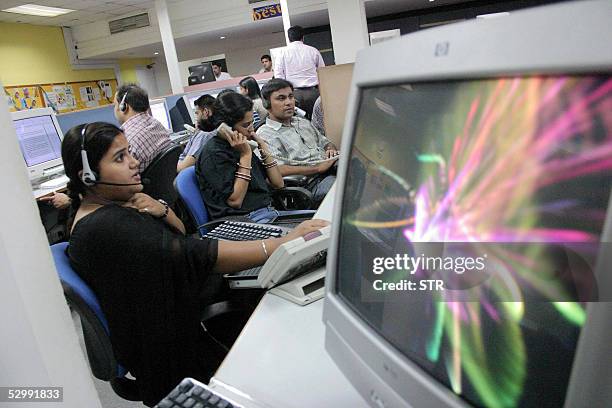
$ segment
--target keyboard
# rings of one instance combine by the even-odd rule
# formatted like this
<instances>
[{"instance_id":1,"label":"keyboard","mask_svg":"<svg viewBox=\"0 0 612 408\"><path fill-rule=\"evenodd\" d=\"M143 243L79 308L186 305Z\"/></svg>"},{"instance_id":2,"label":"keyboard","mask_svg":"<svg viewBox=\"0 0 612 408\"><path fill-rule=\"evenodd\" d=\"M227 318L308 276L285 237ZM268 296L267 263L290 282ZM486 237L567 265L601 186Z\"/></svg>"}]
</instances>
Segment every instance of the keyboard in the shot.
<instances>
[{"instance_id":1,"label":"keyboard","mask_svg":"<svg viewBox=\"0 0 612 408\"><path fill-rule=\"evenodd\" d=\"M54 189L65 186L68 183L69 179L66 175L61 175L61 176L53 178L42 183L39 186L40 189Z\"/></svg>"},{"instance_id":2,"label":"keyboard","mask_svg":"<svg viewBox=\"0 0 612 408\"><path fill-rule=\"evenodd\" d=\"M290 229L271 225L233 221L224 221L204 236L207 238L222 240L237 241L242 241L259 240L271 238L277 238L285 235Z\"/></svg>"},{"instance_id":3,"label":"keyboard","mask_svg":"<svg viewBox=\"0 0 612 408\"><path fill-rule=\"evenodd\" d=\"M243 408L243 406L229 400L216 393L207 386L191 378L186 378L161 401L154 408Z\"/></svg>"}]
</instances>

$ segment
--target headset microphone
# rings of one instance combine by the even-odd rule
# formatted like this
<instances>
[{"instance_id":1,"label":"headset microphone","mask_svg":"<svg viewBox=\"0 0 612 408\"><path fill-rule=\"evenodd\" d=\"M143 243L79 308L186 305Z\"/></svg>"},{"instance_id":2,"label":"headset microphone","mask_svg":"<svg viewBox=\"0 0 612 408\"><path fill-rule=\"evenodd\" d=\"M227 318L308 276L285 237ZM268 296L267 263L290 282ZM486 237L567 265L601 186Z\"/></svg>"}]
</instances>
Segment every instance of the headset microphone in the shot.
<instances>
[{"instance_id":1,"label":"headset microphone","mask_svg":"<svg viewBox=\"0 0 612 408\"><path fill-rule=\"evenodd\" d=\"M150 184L150 179L146 178L142 178L140 183L114 183L99 181L93 181L94 184L106 185L115 186L124 186L145 185Z\"/></svg>"}]
</instances>

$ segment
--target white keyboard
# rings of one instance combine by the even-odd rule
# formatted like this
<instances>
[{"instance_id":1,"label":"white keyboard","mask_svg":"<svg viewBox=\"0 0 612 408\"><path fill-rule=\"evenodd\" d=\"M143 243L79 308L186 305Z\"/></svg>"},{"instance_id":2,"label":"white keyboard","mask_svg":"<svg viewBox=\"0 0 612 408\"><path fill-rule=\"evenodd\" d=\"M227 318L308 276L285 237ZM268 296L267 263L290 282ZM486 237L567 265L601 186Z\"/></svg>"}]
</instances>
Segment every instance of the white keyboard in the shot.
<instances>
[{"instance_id":1,"label":"white keyboard","mask_svg":"<svg viewBox=\"0 0 612 408\"><path fill-rule=\"evenodd\" d=\"M66 175L62 175L62 176L57 177L44 182L40 184L39 189L55 189L63 186L67 184L69 180L69 179Z\"/></svg>"}]
</instances>

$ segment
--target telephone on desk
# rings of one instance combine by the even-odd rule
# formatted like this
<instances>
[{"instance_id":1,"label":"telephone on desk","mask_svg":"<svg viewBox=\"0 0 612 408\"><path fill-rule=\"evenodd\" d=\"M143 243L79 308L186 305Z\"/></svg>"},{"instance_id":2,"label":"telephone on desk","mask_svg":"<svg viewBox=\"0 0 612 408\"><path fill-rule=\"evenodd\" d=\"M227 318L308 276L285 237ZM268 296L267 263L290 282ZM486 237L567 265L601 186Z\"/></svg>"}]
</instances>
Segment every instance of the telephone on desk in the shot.
<instances>
[{"instance_id":1,"label":"telephone on desk","mask_svg":"<svg viewBox=\"0 0 612 408\"><path fill-rule=\"evenodd\" d=\"M331 225L285 243L275 250L263 266L236 273L223 275L230 283L230 287L235 289L246 288L258 288L271 289L269 292L301 305L308 304L323 297L324 289L325 263L330 239Z\"/></svg>"}]
</instances>

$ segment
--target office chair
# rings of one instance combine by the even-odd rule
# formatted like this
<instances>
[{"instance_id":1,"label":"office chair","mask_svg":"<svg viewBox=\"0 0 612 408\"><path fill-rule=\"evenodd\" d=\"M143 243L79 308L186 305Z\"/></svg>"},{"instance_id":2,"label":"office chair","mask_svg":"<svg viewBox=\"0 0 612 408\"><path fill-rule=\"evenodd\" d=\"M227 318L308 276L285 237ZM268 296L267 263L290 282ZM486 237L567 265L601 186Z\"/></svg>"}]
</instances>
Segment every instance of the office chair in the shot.
<instances>
[{"instance_id":1,"label":"office chair","mask_svg":"<svg viewBox=\"0 0 612 408\"><path fill-rule=\"evenodd\" d=\"M77 275L70 265L68 257L65 252L69 243L63 242L50 246L51 250L64 293L66 299L71 308L76 311L80 318L88 359L93 375L98 379L109 382L115 393L124 399L134 401L141 401L135 380L126 377L127 371L115 359L110 338L108 325L107 321L96 296L86 283Z\"/></svg>"},{"instance_id":2,"label":"office chair","mask_svg":"<svg viewBox=\"0 0 612 408\"><path fill-rule=\"evenodd\" d=\"M199 235L203 236L208 232L207 227L221 220L212 220L202 198L194 166L191 166L178 174L174 182L174 186L180 199L187 209L191 219ZM304 208L309 208L312 204L312 196L310 192L302 188L292 187L276 190L274 194L274 200L275 208L285 211L291 211L296 210L295 206L300 205ZM315 212L310 210L298 210L294 214L281 217L283 223L291 223L293 215L296 221L312 218ZM223 219L238 219L242 221L249 221L243 217L227 217Z\"/></svg>"},{"instance_id":3,"label":"office chair","mask_svg":"<svg viewBox=\"0 0 612 408\"><path fill-rule=\"evenodd\" d=\"M185 169L178 174L174 181L174 187L180 199L186 208L189 215L200 236L204 236L207 232L207 231L204 225L210 221L210 218L206 207L202 199L195 171L195 167L192 166Z\"/></svg>"},{"instance_id":4,"label":"office chair","mask_svg":"<svg viewBox=\"0 0 612 408\"><path fill-rule=\"evenodd\" d=\"M179 157L182 151L183 147L177 144L171 143L165 150L158 154L143 172L141 177L149 179L149 183L144 185L143 192L156 199L162 199L166 201L172 207L177 197L176 191L173 186L173 182L176 176L176 168Z\"/></svg>"}]
</instances>

